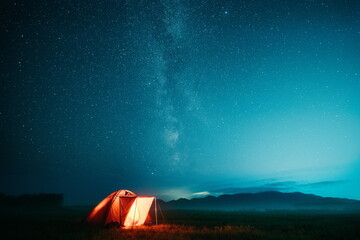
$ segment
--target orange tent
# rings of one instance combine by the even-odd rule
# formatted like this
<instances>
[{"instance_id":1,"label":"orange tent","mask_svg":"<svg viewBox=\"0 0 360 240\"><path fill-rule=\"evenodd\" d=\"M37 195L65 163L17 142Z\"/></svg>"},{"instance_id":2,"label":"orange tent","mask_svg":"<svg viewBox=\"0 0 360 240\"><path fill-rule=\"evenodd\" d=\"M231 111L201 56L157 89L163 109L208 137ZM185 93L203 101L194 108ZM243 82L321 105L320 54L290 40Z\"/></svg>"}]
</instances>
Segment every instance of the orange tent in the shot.
<instances>
[{"instance_id":1,"label":"orange tent","mask_svg":"<svg viewBox=\"0 0 360 240\"><path fill-rule=\"evenodd\" d=\"M132 192L127 190L119 190L112 193L100 202L92 211L86 219L86 222L93 224L99 225L118 224L122 227L133 226L139 226L151 223L151 209L154 214L156 222L157 223L156 201L156 197L142 197L138 196Z\"/></svg>"}]
</instances>

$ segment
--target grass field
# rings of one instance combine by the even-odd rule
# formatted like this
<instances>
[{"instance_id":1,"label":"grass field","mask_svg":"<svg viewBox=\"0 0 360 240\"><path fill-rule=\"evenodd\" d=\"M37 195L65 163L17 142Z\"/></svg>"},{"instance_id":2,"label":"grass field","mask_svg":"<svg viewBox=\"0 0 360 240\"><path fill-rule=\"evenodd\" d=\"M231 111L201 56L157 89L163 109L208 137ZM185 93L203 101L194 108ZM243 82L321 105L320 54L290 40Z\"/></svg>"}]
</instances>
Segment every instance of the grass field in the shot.
<instances>
[{"instance_id":1,"label":"grass field","mask_svg":"<svg viewBox=\"0 0 360 240\"><path fill-rule=\"evenodd\" d=\"M165 223L161 218L161 225L126 229L109 229L86 226L82 221L88 213L88 209L81 209L69 208L60 211L32 212L17 212L7 211L1 214L1 239L92 239L97 240L104 239L108 240L113 239L228 239L360 239L360 213L293 212L232 212L210 211L164 211Z\"/></svg>"}]
</instances>

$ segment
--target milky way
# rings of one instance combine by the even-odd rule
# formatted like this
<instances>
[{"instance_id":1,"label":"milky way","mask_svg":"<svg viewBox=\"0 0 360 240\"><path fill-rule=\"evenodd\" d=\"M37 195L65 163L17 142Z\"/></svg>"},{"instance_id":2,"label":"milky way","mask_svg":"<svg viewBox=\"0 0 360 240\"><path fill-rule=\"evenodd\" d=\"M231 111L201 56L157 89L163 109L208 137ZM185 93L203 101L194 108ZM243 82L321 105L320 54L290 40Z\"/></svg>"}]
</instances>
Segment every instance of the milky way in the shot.
<instances>
[{"instance_id":1,"label":"milky way","mask_svg":"<svg viewBox=\"0 0 360 240\"><path fill-rule=\"evenodd\" d=\"M20 1L1 4L1 44L0 57L1 83L0 133L1 177L0 191L9 194L40 192L64 192L67 204L86 204L95 202L111 191L125 188L141 194L155 194L166 199L204 195L265 190L300 191L328 196L336 196L360 199L360 180L357 173L360 169L360 42L360 6L358 1L289 1L194 1L178 0L140 1Z\"/></svg>"}]
</instances>

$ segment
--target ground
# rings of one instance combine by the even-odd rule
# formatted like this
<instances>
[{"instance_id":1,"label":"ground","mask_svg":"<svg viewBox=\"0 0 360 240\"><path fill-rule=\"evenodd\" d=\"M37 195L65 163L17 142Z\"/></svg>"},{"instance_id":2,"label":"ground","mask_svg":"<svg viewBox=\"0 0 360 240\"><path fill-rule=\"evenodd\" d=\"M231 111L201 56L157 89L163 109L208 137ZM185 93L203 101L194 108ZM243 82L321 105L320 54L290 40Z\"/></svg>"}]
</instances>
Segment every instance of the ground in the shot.
<instances>
[{"instance_id":1,"label":"ground","mask_svg":"<svg viewBox=\"0 0 360 240\"><path fill-rule=\"evenodd\" d=\"M317 212L299 211L253 212L194 211L163 211L165 221L160 217L160 225L125 229L93 227L84 224L83 220L88 212L88 208L66 208L61 210L43 211L6 211L1 214L2 239L91 239L95 240L124 239L204 239L208 240L215 239L356 239L360 239L360 213Z\"/></svg>"}]
</instances>

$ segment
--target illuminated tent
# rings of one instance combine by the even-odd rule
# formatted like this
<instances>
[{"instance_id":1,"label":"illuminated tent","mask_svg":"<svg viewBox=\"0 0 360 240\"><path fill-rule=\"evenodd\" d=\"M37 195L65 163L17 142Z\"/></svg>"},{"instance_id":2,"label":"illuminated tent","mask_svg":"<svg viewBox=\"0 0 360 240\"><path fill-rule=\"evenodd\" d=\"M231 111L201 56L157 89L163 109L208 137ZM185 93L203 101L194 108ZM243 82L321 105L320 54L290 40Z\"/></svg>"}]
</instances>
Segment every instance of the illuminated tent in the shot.
<instances>
[{"instance_id":1,"label":"illuminated tent","mask_svg":"<svg viewBox=\"0 0 360 240\"><path fill-rule=\"evenodd\" d=\"M92 211L86 219L86 222L97 225L101 225L105 226L109 224L118 224L123 227L134 226L139 226L151 223L151 211L155 217L157 222L156 203L156 197L142 197L138 196L132 192L127 190L119 190L112 193L100 202Z\"/></svg>"}]
</instances>

